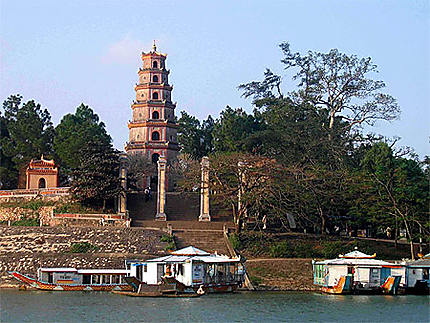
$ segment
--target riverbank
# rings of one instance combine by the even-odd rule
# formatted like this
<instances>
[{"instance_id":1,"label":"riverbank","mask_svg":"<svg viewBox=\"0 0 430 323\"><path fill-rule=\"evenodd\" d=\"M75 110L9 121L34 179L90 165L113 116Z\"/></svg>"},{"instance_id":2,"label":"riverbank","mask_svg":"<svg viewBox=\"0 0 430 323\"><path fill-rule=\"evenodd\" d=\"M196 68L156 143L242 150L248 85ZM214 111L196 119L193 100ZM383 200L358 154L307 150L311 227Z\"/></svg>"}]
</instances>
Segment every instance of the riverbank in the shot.
<instances>
[{"instance_id":1,"label":"riverbank","mask_svg":"<svg viewBox=\"0 0 430 323\"><path fill-rule=\"evenodd\" d=\"M18 287L20 283L11 277L8 271L17 271L35 277L37 276L37 269L41 267L66 267L89 268L124 268L124 259L137 259L142 260L167 254L166 248L169 243L161 241L164 234L162 231L137 228L87 227L12 227L0 226L0 288Z\"/></svg>"}]
</instances>

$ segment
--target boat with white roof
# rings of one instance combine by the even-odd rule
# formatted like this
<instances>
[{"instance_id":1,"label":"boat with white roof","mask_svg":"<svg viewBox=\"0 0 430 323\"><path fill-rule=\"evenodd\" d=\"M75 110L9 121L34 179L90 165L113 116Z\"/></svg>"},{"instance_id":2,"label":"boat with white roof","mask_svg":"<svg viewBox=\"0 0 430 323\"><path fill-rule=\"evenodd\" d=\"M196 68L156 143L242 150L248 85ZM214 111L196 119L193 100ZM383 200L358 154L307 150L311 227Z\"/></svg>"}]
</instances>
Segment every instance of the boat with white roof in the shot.
<instances>
[{"instance_id":1,"label":"boat with white roof","mask_svg":"<svg viewBox=\"0 0 430 323\"><path fill-rule=\"evenodd\" d=\"M346 294L350 293L365 294L369 293L382 294L396 294L401 280L404 269L402 265L375 259L376 254L368 255L357 250L355 250L344 255L339 255L339 258L322 261L312 261L314 277L314 284L320 286L323 292L334 294Z\"/></svg>"},{"instance_id":2,"label":"boat with white roof","mask_svg":"<svg viewBox=\"0 0 430 323\"><path fill-rule=\"evenodd\" d=\"M144 261L127 261L127 267L130 271L130 275L136 279L130 279L130 284L134 287L136 292L144 290L154 286L165 284L174 285L177 291L183 293L195 293L198 291L207 293L222 292L233 292L244 282L245 269L242 258L231 258L224 255L212 254L192 246L190 246L173 252L169 255Z\"/></svg>"},{"instance_id":3,"label":"boat with white roof","mask_svg":"<svg viewBox=\"0 0 430 323\"><path fill-rule=\"evenodd\" d=\"M37 279L21 273L14 271L10 273L14 278L28 286L41 290L56 291L110 291L114 290L123 291L131 291L132 289L130 285L125 281L125 277L129 275L129 271L125 269L79 269L66 267L68 268L39 268L38 271Z\"/></svg>"}]
</instances>

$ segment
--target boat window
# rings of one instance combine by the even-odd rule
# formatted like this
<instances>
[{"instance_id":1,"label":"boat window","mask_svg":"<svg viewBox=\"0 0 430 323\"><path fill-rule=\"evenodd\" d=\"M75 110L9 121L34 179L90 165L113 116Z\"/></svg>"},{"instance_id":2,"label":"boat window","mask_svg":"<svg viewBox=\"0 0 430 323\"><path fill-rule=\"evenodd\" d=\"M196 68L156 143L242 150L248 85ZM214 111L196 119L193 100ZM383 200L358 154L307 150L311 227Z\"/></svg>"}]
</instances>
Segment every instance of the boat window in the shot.
<instances>
[{"instance_id":1,"label":"boat window","mask_svg":"<svg viewBox=\"0 0 430 323\"><path fill-rule=\"evenodd\" d=\"M143 267L143 272L147 272L147 264L144 264Z\"/></svg>"},{"instance_id":2,"label":"boat window","mask_svg":"<svg viewBox=\"0 0 430 323\"><path fill-rule=\"evenodd\" d=\"M85 284L91 284L91 275L83 275L83 278L82 283Z\"/></svg>"},{"instance_id":3,"label":"boat window","mask_svg":"<svg viewBox=\"0 0 430 323\"><path fill-rule=\"evenodd\" d=\"M112 278L111 283L114 284L119 284L120 282L120 276L118 275L112 275Z\"/></svg>"},{"instance_id":4,"label":"boat window","mask_svg":"<svg viewBox=\"0 0 430 323\"><path fill-rule=\"evenodd\" d=\"M102 276L102 282L100 283L105 284L110 284L110 275L102 275L101 278Z\"/></svg>"},{"instance_id":5,"label":"boat window","mask_svg":"<svg viewBox=\"0 0 430 323\"><path fill-rule=\"evenodd\" d=\"M101 284L100 275L92 275L92 284Z\"/></svg>"},{"instance_id":6,"label":"boat window","mask_svg":"<svg viewBox=\"0 0 430 323\"><path fill-rule=\"evenodd\" d=\"M183 275L183 264L178 264L178 273L179 275Z\"/></svg>"},{"instance_id":7,"label":"boat window","mask_svg":"<svg viewBox=\"0 0 430 323\"><path fill-rule=\"evenodd\" d=\"M429 268L424 268L423 271L423 279L425 280L429 280Z\"/></svg>"},{"instance_id":8,"label":"boat window","mask_svg":"<svg viewBox=\"0 0 430 323\"><path fill-rule=\"evenodd\" d=\"M48 274L48 283L53 283L53 274L54 273L50 272Z\"/></svg>"}]
</instances>

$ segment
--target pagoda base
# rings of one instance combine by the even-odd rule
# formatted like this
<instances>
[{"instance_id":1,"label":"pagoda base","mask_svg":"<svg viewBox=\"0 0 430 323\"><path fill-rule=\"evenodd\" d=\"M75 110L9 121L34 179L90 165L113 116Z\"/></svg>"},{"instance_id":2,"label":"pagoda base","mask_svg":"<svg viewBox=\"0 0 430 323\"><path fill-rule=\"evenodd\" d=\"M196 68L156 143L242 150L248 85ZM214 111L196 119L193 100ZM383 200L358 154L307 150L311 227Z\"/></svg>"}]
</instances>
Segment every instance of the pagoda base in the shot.
<instances>
[{"instance_id":1,"label":"pagoda base","mask_svg":"<svg viewBox=\"0 0 430 323\"><path fill-rule=\"evenodd\" d=\"M211 220L211 218L209 214L201 214L199 217L199 221L204 222L210 222Z\"/></svg>"},{"instance_id":2,"label":"pagoda base","mask_svg":"<svg viewBox=\"0 0 430 323\"><path fill-rule=\"evenodd\" d=\"M167 221L167 217L165 213L157 213L155 216L155 221Z\"/></svg>"}]
</instances>

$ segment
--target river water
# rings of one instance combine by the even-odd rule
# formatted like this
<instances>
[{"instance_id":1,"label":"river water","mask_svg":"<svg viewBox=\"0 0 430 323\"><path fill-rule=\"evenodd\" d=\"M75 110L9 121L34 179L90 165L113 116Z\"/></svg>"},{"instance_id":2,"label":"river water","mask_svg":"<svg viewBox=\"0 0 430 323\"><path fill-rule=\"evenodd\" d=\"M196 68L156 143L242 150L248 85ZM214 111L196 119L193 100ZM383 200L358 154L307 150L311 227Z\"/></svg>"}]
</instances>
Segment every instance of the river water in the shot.
<instances>
[{"instance_id":1,"label":"river water","mask_svg":"<svg viewBox=\"0 0 430 323\"><path fill-rule=\"evenodd\" d=\"M244 292L232 294L212 294L197 298L136 298L100 292L56 292L1 290L1 322L149 322L153 321L170 322L276 322L282 321L295 322L332 322L336 321L351 322L430 322L429 296L357 296L325 295L316 293L270 292Z\"/></svg>"}]
</instances>

